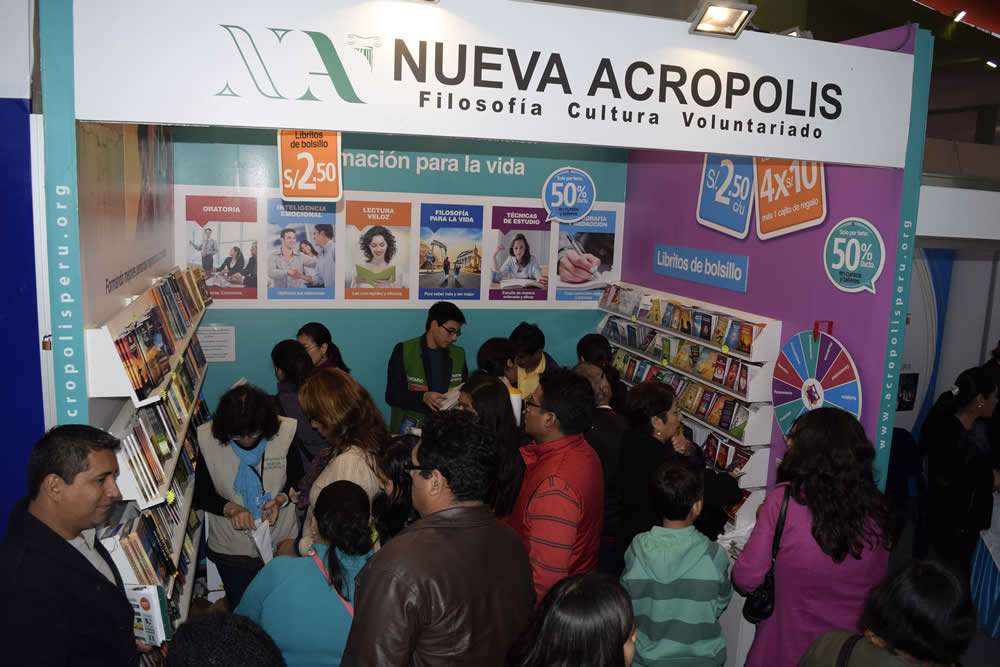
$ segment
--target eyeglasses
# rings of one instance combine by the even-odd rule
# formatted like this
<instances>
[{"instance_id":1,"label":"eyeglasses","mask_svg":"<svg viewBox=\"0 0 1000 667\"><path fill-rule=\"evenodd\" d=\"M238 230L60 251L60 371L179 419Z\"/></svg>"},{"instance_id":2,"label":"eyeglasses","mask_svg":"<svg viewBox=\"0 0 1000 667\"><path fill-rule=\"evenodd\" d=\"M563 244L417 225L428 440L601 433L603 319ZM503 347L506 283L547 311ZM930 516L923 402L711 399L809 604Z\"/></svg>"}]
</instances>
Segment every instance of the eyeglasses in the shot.
<instances>
[{"instance_id":1,"label":"eyeglasses","mask_svg":"<svg viewBox=\"0 0 1000 667\"><path fill-rule=\"evenodd\" d=\"M523 405L526 410L529 406L540 410L544 410L543 409L542 405L534 401L529 398L523 400Z\"/></svg>"},{"instance_id":2,"label":"eyeglasses","mask_svg":"<svg viewBox=\"0 0 1000 667\"><path fill-rule=\"evenodd\" d=\"M416 471L431 471L435 469L433 466L416 464L406 463L403 467L405 471L409 472Z\"/></svg>"},{"instance_id":3,"label":"eyeglasses","mask_svg":"<svg viewBox=\"0 0 1000 667\"><path fill-rule=\"evenodd\" d=\"M456 337L460 337L462 334L461 330L450 327L445 326L441 326L442 329L450 335Z\"/></svg>"}]
</instances>

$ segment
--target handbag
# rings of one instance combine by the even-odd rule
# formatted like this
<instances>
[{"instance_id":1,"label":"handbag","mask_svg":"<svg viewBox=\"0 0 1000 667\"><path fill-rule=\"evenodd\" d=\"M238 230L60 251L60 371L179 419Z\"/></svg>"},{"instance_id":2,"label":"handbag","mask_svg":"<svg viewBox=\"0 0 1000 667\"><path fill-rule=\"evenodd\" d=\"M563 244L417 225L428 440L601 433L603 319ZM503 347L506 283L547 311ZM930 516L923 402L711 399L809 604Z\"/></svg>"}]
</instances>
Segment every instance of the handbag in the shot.
<instances>
[{"instance_id":1,"label":"handbag","mask_svg":"<svg viewBox=\"0 0 1000 667\"><path fill-rule=\"evenodd\" d=\"M745 600L742 612L745 619L752 624L757 624L771 616L773 612L775 595L774 584L774 566L779 547L780 540L783 529L790 493L790 486L786 486L784 495L773 539L771 565L762 582Z\"/></svg>"}]
</instances>

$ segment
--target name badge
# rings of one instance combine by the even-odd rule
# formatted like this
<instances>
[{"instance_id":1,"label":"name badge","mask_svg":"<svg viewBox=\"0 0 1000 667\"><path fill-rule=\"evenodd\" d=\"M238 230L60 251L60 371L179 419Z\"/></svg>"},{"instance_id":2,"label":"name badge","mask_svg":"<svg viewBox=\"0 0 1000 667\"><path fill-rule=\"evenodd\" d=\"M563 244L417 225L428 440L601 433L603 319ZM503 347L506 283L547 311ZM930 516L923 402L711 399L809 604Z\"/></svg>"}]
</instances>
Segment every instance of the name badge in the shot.
<instances>
[{"instance_id":1,"label":"name badge","mask_svg":"<svg viewBox=\"0 0 1000 667\"><path fill-rule=\"evenodd\" d=\"M264 461L263 468L265 471L270 470L280 470L284 468L285 464L285 459L279 458L273 458L269 459L265 458Z\"/></svg>"}]
</instances>

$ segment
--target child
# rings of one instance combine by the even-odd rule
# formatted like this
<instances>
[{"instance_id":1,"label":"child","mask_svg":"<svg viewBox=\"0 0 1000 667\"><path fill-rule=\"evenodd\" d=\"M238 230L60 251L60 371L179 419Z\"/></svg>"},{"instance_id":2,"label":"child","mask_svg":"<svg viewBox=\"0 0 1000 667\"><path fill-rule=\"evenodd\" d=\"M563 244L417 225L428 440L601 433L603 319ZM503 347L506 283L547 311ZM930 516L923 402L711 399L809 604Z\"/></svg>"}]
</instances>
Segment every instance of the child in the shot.
<instances>
[{"instance_id":1,"label":"child","mask_svg":"<svg viewBox=\"0 0 1000 667\"><path fill-rule=\"evenodd\" d=\"M652 496L654 508L663 524L636 536L626 552L622 583L632 599L637 631L635 665L719 666L726 662L726 646L718 619L727 606L732 595L728 557L724 549L701 534L692 526L702 510L704 479L702 471L686 461L670 461L661 465L653 475Z\"/></svg>"}]
</instances>

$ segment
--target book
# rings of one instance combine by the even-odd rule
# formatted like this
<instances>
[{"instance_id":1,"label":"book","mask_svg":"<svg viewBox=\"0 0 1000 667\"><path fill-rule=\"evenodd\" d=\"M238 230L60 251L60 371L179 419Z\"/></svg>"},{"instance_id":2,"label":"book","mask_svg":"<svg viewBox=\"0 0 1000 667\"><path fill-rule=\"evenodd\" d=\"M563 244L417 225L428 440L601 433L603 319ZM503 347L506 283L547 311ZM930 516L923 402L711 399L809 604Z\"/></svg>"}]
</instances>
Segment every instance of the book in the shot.
<instances>
[{"instance_id":1,"label":"book","mask_svg":"<svg viewBox=\"0 0 1000 667\"><path fill-rule=\"evenodd\" d=\"M715 345L722 346L726 341L726 335L729 325L730 319L723 315L718 315L715 319L711 340Z\"/></svg>"},{"instance_id":2,"label":"book","mask_svg":"<svg viewBox=\"0 0 1000 667\"><path fill-rule=\"evenodd\" d=\"M650 352L654 345L656 338L656 331L648 328L640 327L639 329L640 335L638 336L639 344L639 349L645 352Z\"/></svg>"},{"instance_id":3,"label":"book","mask_svg":"<svg viewBox=\"0 0 1000 667\"><path fill-rule=\"evenodd\" d=\"M660 325L669 328L677 303L668 300L663 309Z\"/></svg>"},{"instance_id":4,"label":"book","mask_svg":"<svg viewBox=\"0 0 1000 667\"><path fill-rule=\"evenodd\" d=\"M729 399L723 404L718 426L725 430L730 430L734 415L737 409L737 401L734 399Z\"/></svg>"},{"instance_id":5,"label":"book","mask_svg":"<svg viewBox=\"0 0 1000 667\"><path fill-rule=\"evenodd\" d=\"M705 461L713 465L718 451L719 443L719 439L715 434L710 433L702 444L702 448Z\"/></svg>"},{"instance_id":6,"label":"book","mask_svg":"<svg viewBox=\"0 0 1000 667\"><path fill-rule=\"evenodd\" d=\"M633 376L628 378L631 382L636 383L642 382L647 370L653 365L647 360L639 359Z\"/></svg>"},{"instance_id":7,"label":"book","mask_svg":"<svg viewBox=\"0 0 1000 667\"><path fill-rule=\"evenodd\" d=\"M684 334L691 335L692 331L692 318L691 311L686 308L680 308L680 318L678 330Z\"/></svg>"},{"instance_id":8,"label":"book","mask_svg":"<svg viewBox=\"0 0 1000 667\"><path fill-rule=\"evenodd\" d=\"M690 383L684 390L678 402L680 409L692 415L696 409L703 390L702 386L695 383Z\"/></svg>"},{"instance_id":9,"label":"book","mask_svg":"<svg viewBox=\"0 0 1000 667\"><path fill-rule=\"evenodd\" d=\"M622 375L630 380L634 376L638 363L637 359L629 356L625 372Z\"/></svg>"},{"instance_id":10,"label":"book","mask_svg":"<svg viewBox=\"0 0 1000 667\"><path fill-rule=\"evenodd\" d=\"M734 319L730 321L728 330L723 344L731 349L736 349L737 344L740 334L742 322Z\"/></svg>"},{"instance_id":11,"label":"book","mask_svg":"<svg viewBox=\"0 0 1000 667\"><path fill-rule=\"evenodd\" d=\"M697 359L695 359L692 370L695 373L705 379L710 380L714 372L714 361L713 354L715 354L712 350L706 347L700 347Z\"/></svg>"},{"instance_id":12,"label":"book","mask_svg":"<svg viewBox=\"0 0 1000 667\"><path fill-rule=\"evenodd\" d=\"M703 313L699 311L692 311L691 316L692 323L691 328L691 334L697 338L700 334L703 316Z\"/></svg>"},{"instance_id":13,"label":"book","mask_svg":"<svg viewBox=\"0 0 1000 667\"><path fill-rule=\"evenodd\" d=\"M716 426L720 426L723 411L726 404L732 400L727 397L720 395L711 407L705 418L705 421Z\"/></svg>"},{"instance_id":14,"label":"book","mask_svg":"<svg viewBox=\"0 0 1000 667\"><path fill-rule=\"evenodd\" d=\"M651 299L649 309L643 318L643 320L650 323L657 324L661 321L661 303L660 299L654 298Z\"/></svg>"},{"instance_id":15,"label":"book","mask_svg":"<svg viewBox=\"0 0 1000 667\"><path fill-rule=\"evenodd\" d=\"M700 311L695 314L699 315L697 329L693 325L692 333L697 336L705 340L710 340L712 331L712 319L710 314Z\"/></svg>"},{"instance_id":16,"label":"book","mask_svg":"<svg viewBox=\"0 0 1000 667\"><path fill-rule=\"evenodd\" d=\"M689 371L694 369L695 364L700 356L700 348L698 344L688 341L681 341L676 354L671 364L680 369Z\"/></svg>"},{"instance_id":17,"label":"book","mask_svg":"<svg viewBox=\"0 0 1000 667\"><path fill-rule=\"evenodd\" d=\"M720 442L715 460L715 466L721 470L725 470L731 461L733 454L733 447L726 442Z\"/></svg>"},{"instance_id":18,"label":"book","mask_svg":"<svg viewBox=\"0 0 1000 667\"><path fill-rule=\"evenodd\" d=\"M655 365L650 363L646 370L639 381L642 382L652 381L656 381L660 372L664 370Z\"/></svg>"},{"instance_id":19,"label":"book","mask_svg":"<svg viewBox=\"0 0 1000 667\"><path fill-rule=\"evenodd\" d=\"M741 323L737 346L738 351L748 354L750 353L754 337L754 326L748 323Z\"/></svg>"},{"instance_id":20,"label":"book","mask_svg":"<svg viewBox=\"0 0 1000 667\"><path fill-rule=\"evenodd\" d=\"M612 362L612 367L616 369L620 373L618 374L623 374L623 370L626 358L626 354L625 350L618 348L615 352Z\"/></svg>"},{"instance_id":21,"label":"book","mask_svg":"<svg viewBox=\"0 0 1000 667\"><path fill-rule=\"evenodd\" d=\"M730 359L724 383L726 387L735 391L738 381L740 362L735 359Z\"/></svg>"},{"instance_id":22,"label":"book","mask_svg":"<svg viewBox=\"0 0 1000 667\"><path fill-rule=\"evenodd\" d=\"M726 508L726 514L730 519L735 521L737 514L751 494L750 490L743 490L741 500L731 506Z\"/></svg>"},{"instance_id":23,"label":"book","mask_svg":"<svg viewBox=\"0 0 1000 667\"><path fill-rule=\"evenodd\" d=\"M752 451L744 447L735 446L732 459L726 469L726 471L738 477L745 474L744 469L752 456Z\"/></svg>"},{"instance_id":24,"label":"book","mask_svg":"<svg viewBox=\"0 0 1000 667\"><path fill-rule=\"evenodd\" d=\"M162 586L146 585L142 586L127 586L125 592L134 612L134 634L137 639L151 646L158 646L172 639L173 633L173 627L167 611L167 599Z\"/></svg>"},{"instance_id":25,"label":"book","mask_svg":"<svg viewBox=\"0 0 1000 667\"><path fill-rule=\"evenodd\" d=\"M626 327L627 345L632 348L637 349L638 347L637 338L638 340L638 334L637 327L633 324L627 324Z\"/></svg>"},{"instance_id":26,"label":"book","mask_svg":"<svg viewBox=\"0 0 1000 667\"><path fill-rule=\"evenodd\" d=\"M501 280L499 283L500 289L547 289L547 287L537 280L512 278Z\"/></svg>"},{"instance_id":27,"label":"book","mask_svg":"<svg viewBox=\"0 0 1000 667\"><path fill-rule=\"evenodd\" d=\"M741 364L740 366L739 377L736 390L741 394L746 395L748 386L748 382L749 364Z\"/></svg>"},{"instance_id":28,"label":"book","mask_svg":"<svg viewBox=\"0 0 1000 667\"><path fill-rule=\"evenodd\" d=\"M711 390L705 389L700 396L698 404L694 413L696 417L703 419L706 417L713 402L716 398L716 392Z\"/></svg>"},{"instance_id":29,"label":"book","mask_svg":"<svg viewBox=\"0 0 1000 667\"><path fill-rule=\"evenodd\" d=\"M728 428L729 432L733 434L736 438L742 439L745 432L745 430L749 417L749 411L747 407L741 404L736 409L731 422Z\"/></svg>"},{"instance_id":30,"label":"book","mask_svg":"<svg viewBox=\"0 0 1000 667\"><path fill-rule=\"evenodd\" d=\"M724 384L730 361L729 357L718 353L716 360L711 380L714 383L720 385L725 385Z\"/></svg>"}]
</instances>

